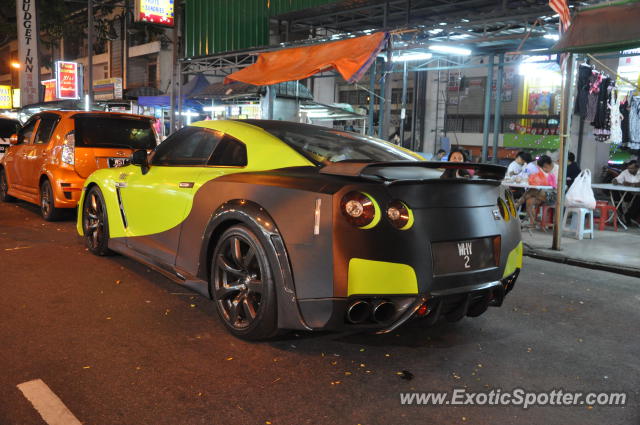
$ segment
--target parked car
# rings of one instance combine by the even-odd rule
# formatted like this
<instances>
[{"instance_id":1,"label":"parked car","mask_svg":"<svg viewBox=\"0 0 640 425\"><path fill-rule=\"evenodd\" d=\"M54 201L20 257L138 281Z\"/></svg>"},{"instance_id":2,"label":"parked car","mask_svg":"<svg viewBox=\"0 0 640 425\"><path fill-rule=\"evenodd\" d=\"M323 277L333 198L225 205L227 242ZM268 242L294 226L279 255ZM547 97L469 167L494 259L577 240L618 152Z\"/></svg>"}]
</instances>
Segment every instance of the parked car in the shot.
<instances>
[{"instance_id":1,"label":"parked car","mask_svg":"<svg viewBox=\"0 0 640 425\"><path fill-rule=\"evenodd\" d=\"M145 150L134 152L131 165L115 170L102 168L87 178L79 205L77 229L91 252L103 256L114 251L133 258L214 300L221 320L234 335L249 339L266 339L282 329L347 329L389 332L412 318L425 318L425 326L442 317L452 321L484 313L490 305L499 306L513 286L521 268L522 248L519 222L510 193L501 184L506 168L495 165L423 161L415 154L384 141L324 127L278 121L247 120L243 121L201 121L172 134L148 156ZM475 170L464 178L443 178L443 168Z\"/></svg>"},{"instance_id":2,"label":"parked car","mask_svg":"<svg viewBox=\"0 0 640 425\"><path fill-rule=\"evenodd\" d=\"M21 126L19 121L8 117L0 116L0 160L3 158L10 144L10 138L12 135L17 133Z\"/></svg>"},{"instance_id":3,"label":"parked car","mask_svg":"<svg viewBox=\"0 0 640 425\"><path fill-rule=\"evenodd\" d=\"M0 162L0 201L10 201L16 198L40 205L44 220L52 221L60 218L64 209L76 208L85 178L98 168L112 168L126 165L130 156L136 149L155 149L157 139L152 124L152 118L122 113L70 111L46 111L32 116L18 132L5 156Z\"/></svg>"}]
</instances>

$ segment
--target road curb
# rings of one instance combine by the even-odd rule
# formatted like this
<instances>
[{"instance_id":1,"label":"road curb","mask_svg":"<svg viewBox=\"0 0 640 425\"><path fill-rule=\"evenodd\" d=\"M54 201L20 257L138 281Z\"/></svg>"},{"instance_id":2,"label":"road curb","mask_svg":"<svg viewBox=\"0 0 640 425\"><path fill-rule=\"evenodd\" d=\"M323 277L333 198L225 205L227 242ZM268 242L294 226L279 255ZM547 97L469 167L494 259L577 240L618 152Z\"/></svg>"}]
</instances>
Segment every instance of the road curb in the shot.
<instances>
[{"instance_id":1,"label":"road curb","mask_svg":"<svg viewBox=\"0 0 640 425\"><path fill-rule=\"evenodd\" d=\"M603 263L599 263L567 257L559 253L555 253L542 252L525 246L523 253L523 255L533 258L548 261L570 265L589 269L600 270L623 275L635 277L640 277L640 269L634 268L629 268L621 266Z\"/></svg>"}]
</instances>

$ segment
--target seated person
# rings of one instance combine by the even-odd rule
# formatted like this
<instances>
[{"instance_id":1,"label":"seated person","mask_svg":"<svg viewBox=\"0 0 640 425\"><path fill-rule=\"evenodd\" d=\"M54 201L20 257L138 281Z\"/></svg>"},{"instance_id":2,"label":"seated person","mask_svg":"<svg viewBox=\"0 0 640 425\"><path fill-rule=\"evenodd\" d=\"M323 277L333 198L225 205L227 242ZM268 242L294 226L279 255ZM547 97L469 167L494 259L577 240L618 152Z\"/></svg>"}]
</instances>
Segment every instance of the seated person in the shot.
<instances>
[{"instance_id":1,"label":"seated person","mask_svg":"<svg viewBox=\"0 0 640 425\"><path fill-rule=\"evenodd\" d=\"M447 160L443 158L447 157L445 156L447 155L445 150L443 149L439 149L433 159L435 161L443 161Z\"/></svg>"},{"instance_id":2,"label":"seated person","mask_svg":"<svg viewBox=\"0 0 640 425\"><path fill-rule=\"evenodd\" d=\"M568 164L566 173L567 183L567 188L570 187L575 179L580 174L581 170L579 165L576 161L575 154L569 151L568 156Z\"/></svg>"},{"instance_id":3,"label":"seated person","mask_svg":"<svg viewBox=\"0 0 640 425\"><path fill-rule=\"evenodd\" d=\"M637 187L640 186L640 176L638 173L639 168L636 160L629 161L625 170L620 173L617 177L613 179L612 184L617 185L633 186Z\"/></svg>"},{"instance_id":4,"label":"seated person","mask_svg":"<svg viewBox=\"0 0 640 425\"><path fill-rule=\"evenodd\" d=\"M517 154L514 160L509 165L506 172L505 177L508 178L514 177L520 174L523 170L526 164L526 152L520 150Z\"/></svg>"},{"instance_id":5,"label":"seated person","mask_svg":"<svg viewBox=\"0 0 640 425\"><path fill-rule=\"evenodd\" d=\"M627 168L623 171L615 178L612 180L612 184L617 185L621 185L633 187L640 187L640 173L638 173L639 168L636 160L632 160L627 163ZM637 220L640 213L640 196L636 196L632 203L625 208L624 217L624 221L629 224L631 224L633 220Z\"/></svg>"},{"instance_id":6,"label":"seated person","mask_svg":"<svg viewBox=\"0 0 640 425\"><path fill-rule=\"evenodd\" d=\"M536 220L535 213L537 207L545 204L550 205L555 204L556 194L555 190L528 189L522 197L518 200L518 205L525 203L527 214L529 219L528 228L534 228ZM537 171L529 176L529 184L537 186L545 186L549 185L555 187L554 183L558 178L552 174L553 168L553 163L550 157L546 155L542 155L535 163Z\"/></svg>"}]
</instances>

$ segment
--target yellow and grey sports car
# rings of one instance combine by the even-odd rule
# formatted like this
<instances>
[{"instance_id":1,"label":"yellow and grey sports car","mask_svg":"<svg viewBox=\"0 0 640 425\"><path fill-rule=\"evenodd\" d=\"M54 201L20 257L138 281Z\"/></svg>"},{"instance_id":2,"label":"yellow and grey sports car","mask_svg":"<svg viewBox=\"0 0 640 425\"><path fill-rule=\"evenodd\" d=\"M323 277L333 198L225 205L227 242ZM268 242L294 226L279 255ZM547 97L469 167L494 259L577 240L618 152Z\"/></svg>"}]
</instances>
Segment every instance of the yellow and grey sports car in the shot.
<instances>
[{"instance_id":1,"label":"yellow and grey sports car","mask_svg":"<svg viewBox=\"0 0 640 425\"><path fill-rule=\"evenodd\" d=\"M265 339L284 329L324 329L390 331L413 318L421 318L427 326L442 317L451 320L480 315L491 305L499 306L514 284L523 262L519 223L510 193L500 185L505 167L465 163L427 162L416 154L380 140L324 127L277 121L199 121L173 134L148 155L146 151L136 151L127 167L97 170L87 179L79 205L77 228L92 253L103 256L113 251L129 256L214 300L223 323L235 335L249 339Z\"/></svg>"}]
</instances>

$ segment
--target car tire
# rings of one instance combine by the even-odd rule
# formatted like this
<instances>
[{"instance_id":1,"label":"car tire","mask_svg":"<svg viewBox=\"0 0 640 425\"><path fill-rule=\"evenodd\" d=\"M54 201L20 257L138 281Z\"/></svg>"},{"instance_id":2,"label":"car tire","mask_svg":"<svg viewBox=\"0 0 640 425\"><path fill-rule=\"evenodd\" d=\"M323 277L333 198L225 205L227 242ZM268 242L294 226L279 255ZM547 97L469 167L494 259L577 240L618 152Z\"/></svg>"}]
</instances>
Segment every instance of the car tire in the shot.
<instances>
[{"instance_id":1,"label":"car tire","mask_svg":"<svg viewBox=\"0 0 640 425\"><path fill-rule=\"evenodd\" d=\"M85 243L89 251L95 255L101 256L112 255L113 251L108 248L109 236L108 218L105 201L100 189L98 186L93 186L87 193L84 199L82 209L82 225Z\"/></svg>"},{"instance_id":2,"label":"car tire","mask_svg":"<svg viewBox=\"0 0 640 425\"><path fill-rule=\"evenodd\" d=\"M274 279L267 251L272 248L263 243L255 233L245 226L235 225L226 230L218 240L211 259L210 290L220 318L231 333L238 337L248 340L261 340L270 338L278 334L277 321L277 304Z\"/></svg>"},{"instance_id":3,"label":"car tire","mask_svg":"<svg viewBox=\"0 0 640 425\"><path fill-rule=\"evenodd\" d=\"M8 179L7 181L5 170L2 168L0 168L0 202L13 202L17 199L10 195L8 195Z\"/></svg>"},{"instance_id":4,"label":"car tire","mask_svg":"<svg viewBox=\"0 0 640 425\"><path fill-rule=\"evenodd\" d=\"M55 207L55 203L53 191L51 184L47 178L41 183L40 190L40 205L42 217L47 221L57 221L61 219L64 213L63 209Z\"/></svg>"}]
</instances>

